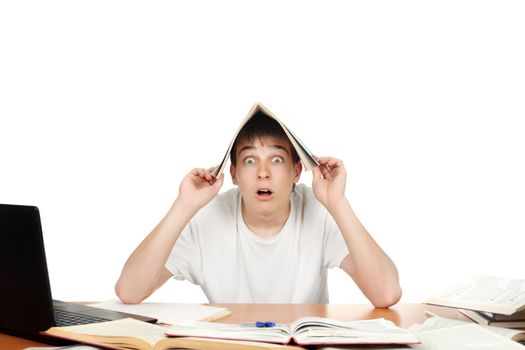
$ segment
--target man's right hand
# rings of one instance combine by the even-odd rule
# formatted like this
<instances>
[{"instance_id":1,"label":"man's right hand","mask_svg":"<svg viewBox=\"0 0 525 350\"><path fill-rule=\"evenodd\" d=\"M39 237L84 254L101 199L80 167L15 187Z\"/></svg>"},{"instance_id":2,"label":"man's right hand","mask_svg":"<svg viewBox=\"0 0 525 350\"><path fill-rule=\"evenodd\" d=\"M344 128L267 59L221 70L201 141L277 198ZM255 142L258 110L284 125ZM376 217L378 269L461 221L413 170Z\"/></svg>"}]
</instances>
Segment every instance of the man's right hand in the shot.
<instances>
[{"instance_id":1,"label":"man's right hand","mask_svg":"<svg viewBox=\"0 0 525 350\"><path fill-rule=\"evenodd\" d=\"M119 298L123 303L130 304L140 303L164 283L171 276L171 272L166 269L165 264L174 245L185 227L197 212L217 195L223 183L224 174L214 179L210 174L214 168L209 169L194 169L183 178L179 190L179 195L168 212L162 220L134 251L128 259L115 286L115 290Z\"/></svg>"},{"instance_id":2,"label":"man's right hand","mask_svg":"<svg viewBox=\"0 0 525 350\"><path fill-rule=\"evenodd\" d=\"M199 210L211 201L218 193L223 184L224 174L221 174L216 178L209 174L216 168L214 167L208 169L196 168L189 172L184 178L179 187L179 197L178 199L191 206L195 209Z\"/></svg>"}]
</instances>

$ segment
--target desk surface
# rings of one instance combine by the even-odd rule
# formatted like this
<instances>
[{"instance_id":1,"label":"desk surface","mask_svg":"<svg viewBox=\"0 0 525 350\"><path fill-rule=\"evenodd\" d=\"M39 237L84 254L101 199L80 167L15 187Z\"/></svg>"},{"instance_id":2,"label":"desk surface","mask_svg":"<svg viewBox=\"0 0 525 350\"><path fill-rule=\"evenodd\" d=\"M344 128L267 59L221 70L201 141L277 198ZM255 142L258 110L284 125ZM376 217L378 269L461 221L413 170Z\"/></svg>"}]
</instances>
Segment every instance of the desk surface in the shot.
<instances>
[{"instance_id":1,"label":"desk surface","mask_svg":"<svg viewBox=\"0 0 525 350\"><path fill-rule=\"evenodd\" d=\"M214 306L228 307L232 315L217 321L230 323L247 322L254 322L259 320L272 321L280 323L290 323L296 319L305 316L318 316L343 320L350 320L380 318L388 319L405 328L417 323L422 323L426 318L423 312L427 310L443 317L468 320L456 310L420 304L400 304L388 309L377 309L365 304L210 304ZM47 346L43 344L7 335L0 333L0 350L19 350L33 346Z\"/></svg>"}]
</instances>

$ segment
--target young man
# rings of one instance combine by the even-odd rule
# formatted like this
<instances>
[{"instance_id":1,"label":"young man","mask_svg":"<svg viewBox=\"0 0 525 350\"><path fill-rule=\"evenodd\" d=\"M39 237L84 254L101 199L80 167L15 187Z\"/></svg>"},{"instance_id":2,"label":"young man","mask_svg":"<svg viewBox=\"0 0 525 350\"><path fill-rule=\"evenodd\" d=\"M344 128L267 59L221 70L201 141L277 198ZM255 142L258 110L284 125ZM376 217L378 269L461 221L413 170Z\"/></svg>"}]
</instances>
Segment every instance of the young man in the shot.
<instances>
[{"instance_id":1,"label":"young man","mask_svg":"<svg viewBox=\"0 0 525 350\"><path fill-rule=\"evenodd\" d=\"M302 172L302 166L298 156L279 124L263 114L257 114L241 129L232 148L230 172L233 182L237 187L217 196L224 179L223 174L216 178L210 175L211 169L193 169L182 181L177 198L165 217L130 256L115 287L118 297L125 303L139 303L151 294L171 277L200 285L211 303L328 303L327 268L340 266L355 282L375 307L389 307L400 299L401 294L396 267L368 233L359 221L345 196L346 172L342 161L331 157L318 158L320 165L313 169L313 190L302 184L296 185Z\"/></svg>"}]
</instances>

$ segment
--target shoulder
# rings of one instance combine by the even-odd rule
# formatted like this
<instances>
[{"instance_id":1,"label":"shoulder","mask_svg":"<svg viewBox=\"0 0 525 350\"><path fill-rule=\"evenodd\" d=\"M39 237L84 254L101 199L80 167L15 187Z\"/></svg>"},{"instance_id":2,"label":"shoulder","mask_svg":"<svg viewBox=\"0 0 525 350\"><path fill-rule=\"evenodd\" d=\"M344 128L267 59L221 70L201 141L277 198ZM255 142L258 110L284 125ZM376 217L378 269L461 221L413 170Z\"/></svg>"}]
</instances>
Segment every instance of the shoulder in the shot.
<instances>
[{"instance_id":1,"label":"shoulder","mask_svg":"<svg viewBox=\"0 0 525 350\"><path fill-rule=\"evenodd\" d=\"M295 201L299 201L305 204L314 205L322 205L315 197L312 188L304 184L296 184L295 188L293 192Z\"/></svg>"},{"instance_id":2,"label":"shoulder","mask_svg":"<svg viewBox=\"0 0 525 350\"><path fill-rule=\"evenodd\" d=\"M236 225L237 219L237 212L239 191L235 188L223 193L217 196L199 211L191 220L188 225L189 234L195 237L200 237L201 235L205 235L207 242L215 238L212 237L220 237L222 232L235 232L231 228Z\"/></svg>"},{"instance_id":3,"label":"shoulder","mask_svg":"<svg viewBox=\"0 0 525 350\"><path fill-rule=\"evenodd\" d=\"M297 184L293 192L293 203L297 209L303 212L305 218L312 217L314 216L318 218L322 217L326 217L327 213L328 213L325 207L316 199L314 194L312 188L304 184Z\"/></svg>"},{"instance_id":4,"label":"shoulder","mask_svg":"<svg viewBox=\"0 0 525 350\"><path fill-rule=\"evenodd\" d=\"M218 216L224 218L233 217L236 215L238 202L240 193L239 189L236 187L218 195L209 203L198 212L197 217L201 217Z\"/></svg>"}]
</instances>

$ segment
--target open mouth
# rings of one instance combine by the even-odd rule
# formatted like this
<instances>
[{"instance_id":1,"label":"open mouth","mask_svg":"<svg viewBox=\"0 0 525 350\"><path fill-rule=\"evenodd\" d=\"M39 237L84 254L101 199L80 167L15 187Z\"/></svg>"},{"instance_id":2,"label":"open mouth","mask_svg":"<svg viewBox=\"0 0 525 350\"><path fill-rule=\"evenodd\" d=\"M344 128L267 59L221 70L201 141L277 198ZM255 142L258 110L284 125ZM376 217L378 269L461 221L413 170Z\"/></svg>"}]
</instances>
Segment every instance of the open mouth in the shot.
<instances>
[{"instance_id":1,"label":"open mouth","mask_svg":"<svg viewBox=\"0 0 525 350\"><path fill-rule=\"evenodd\" d=\"M271 196L272 193L273 192L267 189L261 189L257 191L257 195L263 197L267 197Z\"/></svg>"}]
</instances>

